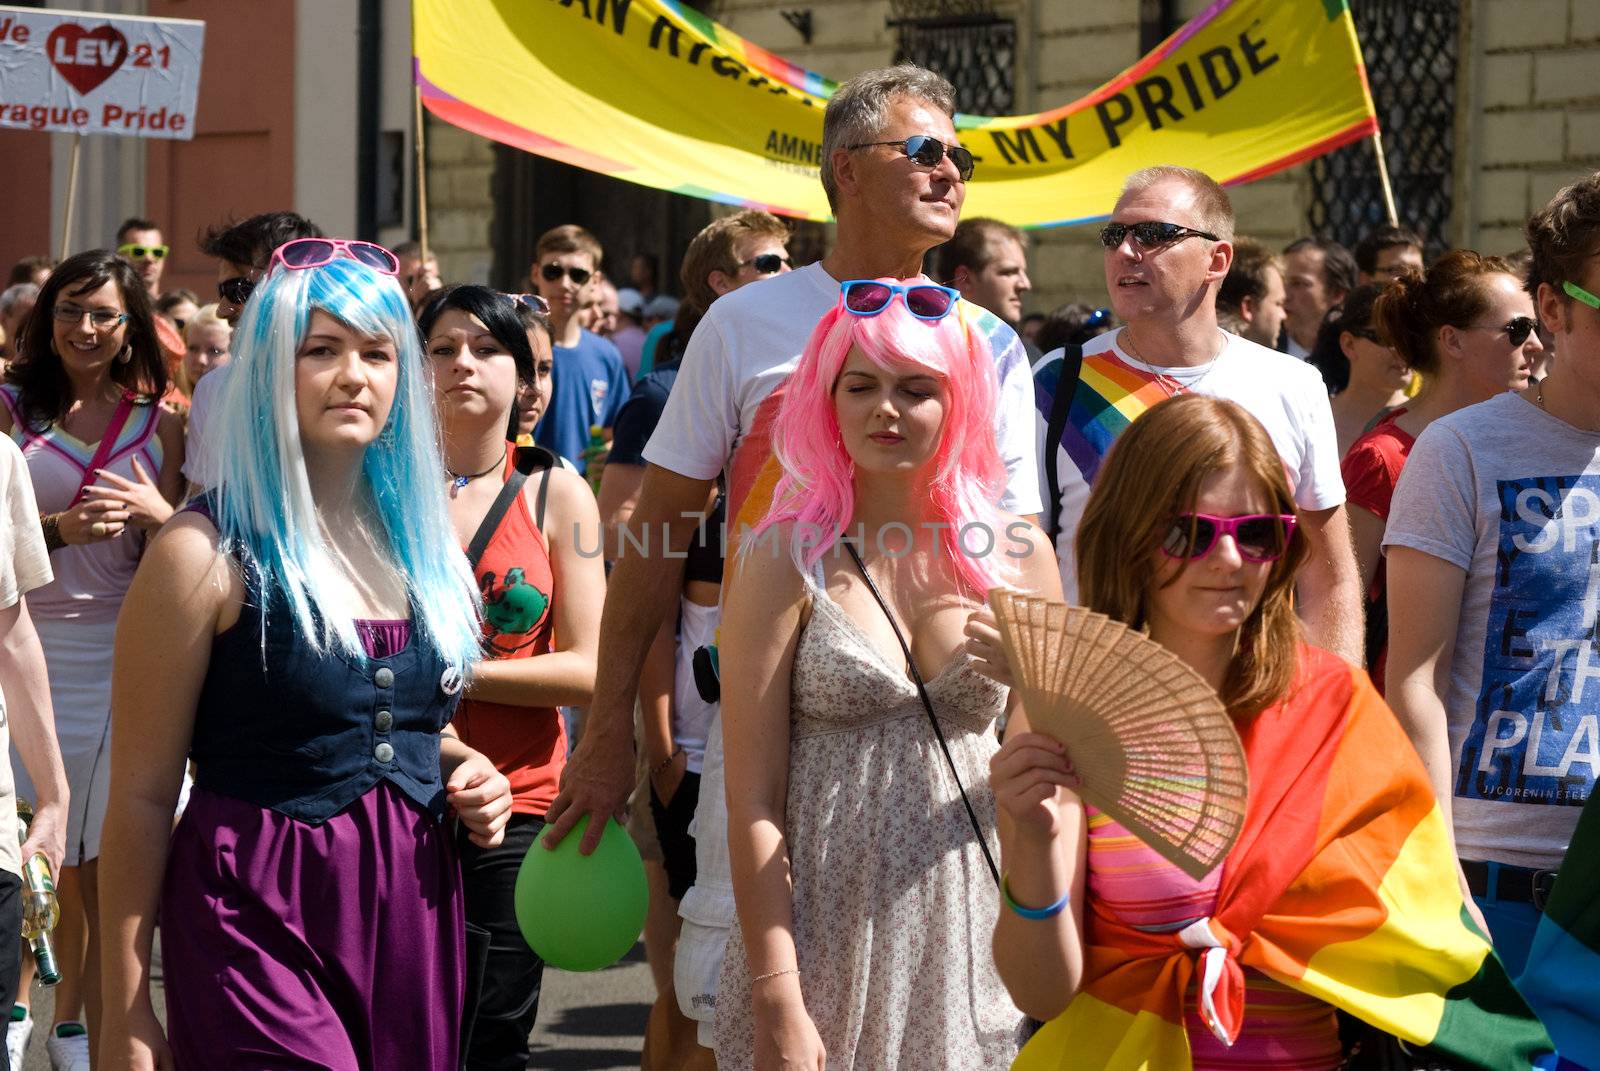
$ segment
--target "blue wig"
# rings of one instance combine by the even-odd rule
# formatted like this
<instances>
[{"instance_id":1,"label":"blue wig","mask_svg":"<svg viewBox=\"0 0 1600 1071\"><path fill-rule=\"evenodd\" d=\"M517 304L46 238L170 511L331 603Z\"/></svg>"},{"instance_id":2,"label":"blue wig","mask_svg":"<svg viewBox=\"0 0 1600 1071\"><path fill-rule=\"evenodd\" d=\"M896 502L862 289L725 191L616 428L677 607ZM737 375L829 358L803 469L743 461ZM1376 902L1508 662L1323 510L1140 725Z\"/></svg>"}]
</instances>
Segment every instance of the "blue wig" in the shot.
<instances>
[{"instance_id":1,"label":"blue wig","mask_svg":"<svg viewBox=\"0 0 1600 1071\"><path fill-rule=\"evenodd\" d=\"M298 626L317 651L336 647L359 660L365 657L350 612L330 595L340 589L342 576L321 533L305 467L295 399L295 361L315 310L323 311L362 335L387 338L395 344L398 377L394 402L381 435L366 450L361 472L384 528L374 536L406 583L415 619L447 660L462 668L481 657L480 603L470 570L452 529L443 488L445 471L429 381L407 302L397 280L344 257L317 269L275 271L254 291L232 336L234 357L207 438L218 445L215 519L223 547L240 558L260 579L265 592L276 589L285 596Z\"/></svg>"}]
</instances>

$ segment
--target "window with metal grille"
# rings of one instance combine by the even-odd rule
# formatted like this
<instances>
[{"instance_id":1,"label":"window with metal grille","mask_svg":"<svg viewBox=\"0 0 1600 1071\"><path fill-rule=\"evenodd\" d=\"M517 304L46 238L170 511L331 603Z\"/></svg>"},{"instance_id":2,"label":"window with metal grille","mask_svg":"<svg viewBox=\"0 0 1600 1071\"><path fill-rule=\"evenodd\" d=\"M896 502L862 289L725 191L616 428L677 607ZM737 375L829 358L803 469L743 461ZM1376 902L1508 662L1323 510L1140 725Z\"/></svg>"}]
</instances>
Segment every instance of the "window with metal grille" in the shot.
<instances>
[{"instance_id":1,"label":"window with metal grille","mask_svg":"<svg viewBox=\"0 0 1600 1071\"><path fill-rule=\"evenodd\" d=\"M996 15L989 0L891 0L889 26L898 32L894 63L911 62L942 74L955 88L958 111L980 115L1007 115L1013 110L1017 39L1015 21Z\"/></svg>"},{"instance_id":2,"label":"window with metal grille","mask_svg":"<svg viewBox=\"0 0 1600 1071\"><path fill-rule=\"evenodd\" d=\"M1451 207L1459 22L1458 0L1354 0L1350 3L1380 124L1400 223L1418 231L1428 244L1430 257L1446 248ZM1388 222L1372 142L1363 141L1318 158L1311 164L1312 196L1309 220L1312 231L1352 247L1369 230Z\"/></svg>"}]
</instances>

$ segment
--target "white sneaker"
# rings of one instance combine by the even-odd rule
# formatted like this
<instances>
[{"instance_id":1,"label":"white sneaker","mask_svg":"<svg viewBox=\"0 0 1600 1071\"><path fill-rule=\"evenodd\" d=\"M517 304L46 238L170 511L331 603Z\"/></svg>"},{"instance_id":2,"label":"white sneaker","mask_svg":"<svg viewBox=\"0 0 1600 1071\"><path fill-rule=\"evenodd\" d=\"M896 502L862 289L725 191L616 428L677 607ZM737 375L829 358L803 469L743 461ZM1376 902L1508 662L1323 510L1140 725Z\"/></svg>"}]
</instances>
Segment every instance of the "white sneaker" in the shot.
<instances>
[{"instance_id":1,"label":"white sneaker","mask_svg":"<svg viewBox=\"0 0 1600 1071\"><path fill-rule=\"evenodd\" d=\"M34 1022L30 1012L20 1019L12 1019L7 1023L6 1044L9 1060L9 1066L15 1071L19 1071L23 1068L27 1049L34 1027Z\"/></svg>"},{"instance_id":2,"label":"white sneaker","mask_svg":"<svg viewBox=\"0 0 1600 1071\"><path fill-rule=\"evenodd\" d=\"M86 1032L64 1037L58 1036L57 1029L70 1024L63 1023L52 1029L47 1038L47 1049L52 1071L91 1071L90 1050L89 1038ZM72 1025L81 1027L81 1023Z\"/></svg>"}]
</instances>

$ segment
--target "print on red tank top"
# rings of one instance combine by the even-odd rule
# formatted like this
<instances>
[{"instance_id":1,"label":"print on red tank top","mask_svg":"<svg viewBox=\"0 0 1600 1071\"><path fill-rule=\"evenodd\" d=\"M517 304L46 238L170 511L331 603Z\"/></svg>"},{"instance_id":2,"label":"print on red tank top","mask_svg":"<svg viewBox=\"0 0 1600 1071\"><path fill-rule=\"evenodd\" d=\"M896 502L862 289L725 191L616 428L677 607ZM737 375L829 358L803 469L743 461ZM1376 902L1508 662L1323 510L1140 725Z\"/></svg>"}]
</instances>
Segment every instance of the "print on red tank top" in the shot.
<instances>
[{"instance_id":1,"label":"print on red tank top","mask_svg":"<svg viewBox=\"0 0 1600 1071\"><path fill-rule=\"evenodd\" d=\"M529 508L528 494L536 495L546 473L536 472L502 519L476 567L475 576L484 604L484 636L489 660L530 658L551 651L553 638L551 614L554 584L547 543ZM485 754L510 781L514 813L543 815L556 796L567 750L564 725L555 707L529 707L467 699L461 704L453 723L463 742Z\"/></svg>"}]
</instances>

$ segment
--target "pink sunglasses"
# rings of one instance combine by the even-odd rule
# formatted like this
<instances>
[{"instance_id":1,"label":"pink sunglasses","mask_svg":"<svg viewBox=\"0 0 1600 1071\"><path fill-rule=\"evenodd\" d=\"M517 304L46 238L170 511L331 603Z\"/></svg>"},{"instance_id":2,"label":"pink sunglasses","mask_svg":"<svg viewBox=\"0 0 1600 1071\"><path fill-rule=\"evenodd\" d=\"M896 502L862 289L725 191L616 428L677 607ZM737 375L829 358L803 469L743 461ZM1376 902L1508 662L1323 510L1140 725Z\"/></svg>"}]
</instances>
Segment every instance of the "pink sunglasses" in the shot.
<instances>
[{"instance_id":1,"label":"pink sunglasses","mask_svg":"<svg viewBox=\"0 0 1600 1071\"><path fill-rule=\"evenodd\" d=\"M1175 516L1160 549L1169 557L1180 560L1196 560L1206 557L1223 535L1232 536L1242 559L1257 563L1273 561L1283 557L1298 519L1292 515L1263 514L1226 517L1196 513Z\"/></svg>"},{"instance_id":2,"label":"pink sunglasses","mask_svg":"<svg viewBox=\"0 0 1600 1071\"><path fill-rule=\"evenodd\" d=\"M325 266L341 256L355 260L383 274L394 276L399 275L399 262L394 253L379 245L367 241L321 238L305 238L292 240L278 247L274 252L268 270L280 263L290 270L310 269Z\"/></svg>"}]
</instances>

